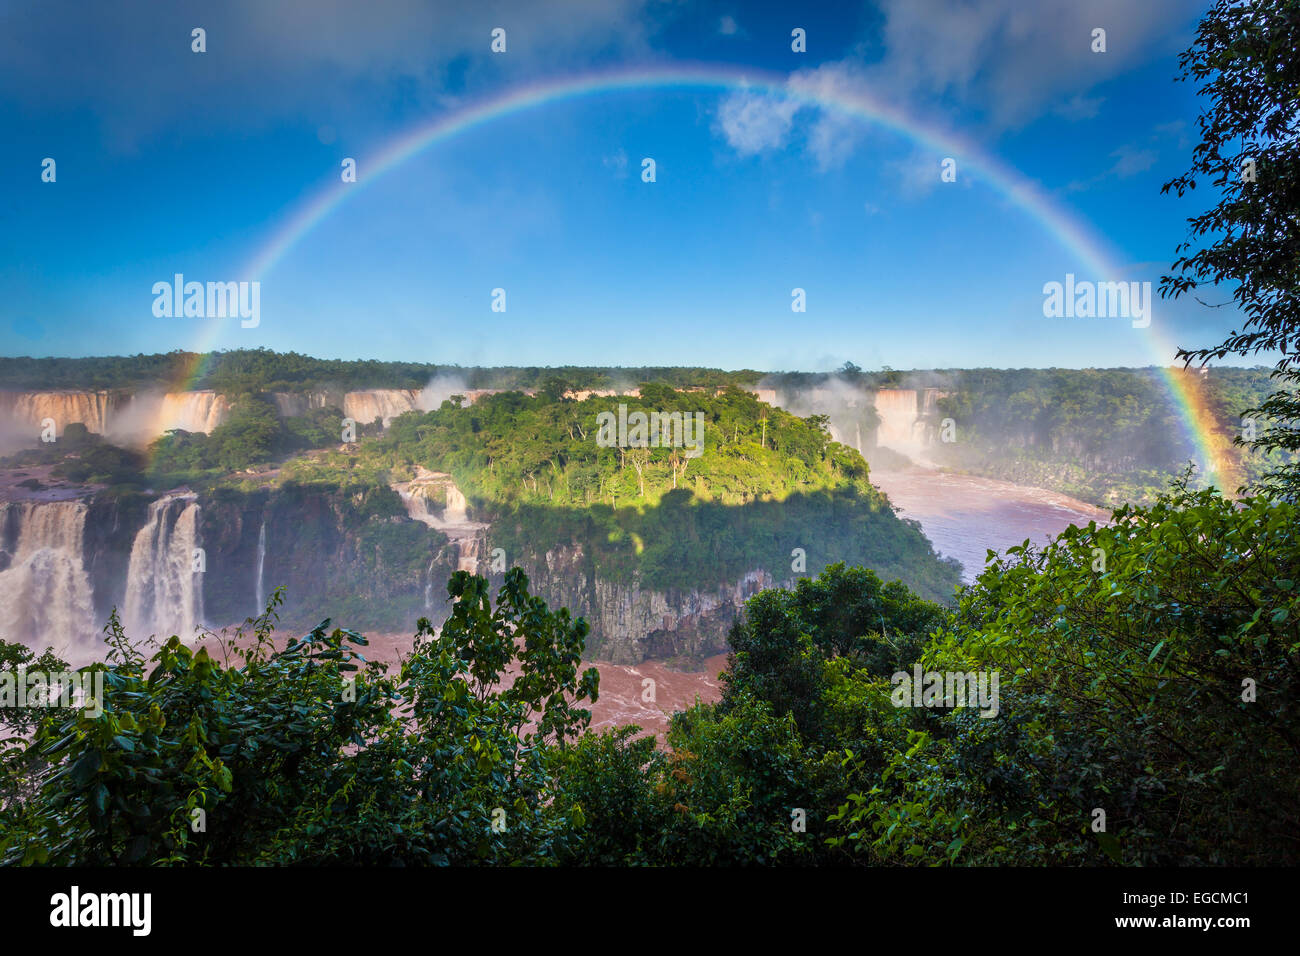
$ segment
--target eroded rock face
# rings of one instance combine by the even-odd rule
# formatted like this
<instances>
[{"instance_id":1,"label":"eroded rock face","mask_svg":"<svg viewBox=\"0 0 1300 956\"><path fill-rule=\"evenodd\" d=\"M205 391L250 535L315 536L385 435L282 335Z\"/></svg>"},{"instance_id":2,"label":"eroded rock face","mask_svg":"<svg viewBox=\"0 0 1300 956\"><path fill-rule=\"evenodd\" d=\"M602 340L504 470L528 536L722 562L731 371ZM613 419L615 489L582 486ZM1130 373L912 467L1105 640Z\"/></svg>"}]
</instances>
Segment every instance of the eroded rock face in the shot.
<instances>
[{"instance_id":1,"label":"eroded rock face","mask_svg":"<svg viewBox=\"0 0 1300 956\"><path fill-rule=\"evenodd\" d=\"M454 550L445 536L400 514L373 513L341 491L307 493L298 489L241 494L226 492L204 501L203 540L208 559L204 582L205 610L211 624L228 625L260 612L258 598L283 585L285 602L279 613L286 626L305 629L328 617L337 625L362 630L413 628L421 615L440 621L447 610L445 581L456 568Z\"/></svg>"},{"instance_id":2,"label":"eroded rock face","mask_svg":"<svg viewBox=\"0 0 1300 956\"><path fill-rule=\"evenodd\" d=\"M696 589L646 589L636 582L611 581L594 573L579 544L549 549L540 562L521 561L535 592L553 607L567 607L574 616L586 617L591 629L586 643L589 656L619 664L638 664L644 661L680 659L698 661L727 651L727 632L746 600L758 591L779 585L770 575L760 570L750 571L739 580Z\"/></svg>"},{"instance_id":3,"label":"eroded rock face","mask_svg":"<svg viewBox=\"0 0 1300 956\"><path fill-rule=\"evenodd\" d=\"M13 491L41 501L5 503L0 513L5 534L0 542L0 570L15 581L20 532L33 522L19 522L19 507L75 511L77 536L64 548L81 584L74 602L82 621L76 632L98 633L114 607L132 630L191 632L196 625L229 626L260 613L271 590L284 585L287 598L279 613L286 629L308 628L328 617L337 625L364 631L413 630L421 615L439 624L449 611L446 582L457 569L483 575L499 588L506 569L517 562L529 576L531 591L554 609L563 608L589 622L587 656L623 666L658 660L688 667L727 650L727 632L746 600L758 591L777 584L770 575L754 570L739 580L690 589L644 588L636 577L619 581L598 573L582 543L570 543L518 560L494 549L490 524L477 520L448 474L424 472L411 482L393 486L407 513L394 502L378 511L338 490L310 493L295 489L187 494L185 506L163 523L165 494L99 494L88 488L61 506L55 488L36 493L15 485ZM30 618L40 601L32 587L13 587L13 620ZM198 550L202 551L202 571L187 572ZM181 585L157 591L174 577ZM23 635L35 644L40 634Z\"/></svg>"},{"instance_id":4,"label":"eroded rock face","mask_svg":"<svg viewBox=\"0 0 1300 956\"><path fill-rule=\"evenodd\" d=\"M682 659L696 661L727 651L727 632L746 599L760 590L777 585L771 576L755 569L740 580L697 589L647 589L634 580L626 582L605 579L594 570L581 543L552 547L541 555L518 560L530 580L531 590L552 608L566 607L574 617L585 617L590 627L586 648L590 656L621 664L636 664L648 660ZM506 562L494 559L490 524L471 520L464 495L447 474L421 470L415 480L392 485L412 518L447 535L451 557L445 564L489 578L499 587ZM446 591L443 582L428 582L430 592Z\"/></svg>"}]
</instances>

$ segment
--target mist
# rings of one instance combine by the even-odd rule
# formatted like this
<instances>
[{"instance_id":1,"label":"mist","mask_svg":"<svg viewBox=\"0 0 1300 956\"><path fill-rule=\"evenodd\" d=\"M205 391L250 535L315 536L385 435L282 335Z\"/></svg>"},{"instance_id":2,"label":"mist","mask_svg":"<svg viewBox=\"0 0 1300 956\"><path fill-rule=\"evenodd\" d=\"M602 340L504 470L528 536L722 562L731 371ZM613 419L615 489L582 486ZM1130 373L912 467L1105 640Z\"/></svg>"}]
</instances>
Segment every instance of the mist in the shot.
<instances>
[{"instance_id":1,"label":"mist","mask_svg":"<svg viewBox=\"0 0 1300 956\"><path fill-rule=\"evenodd\" d=\"M417 399L417 407L423 411L431 411L439 409L442 403L455 394L465 395L469 390L467 379L461 373L451 372L440 372L433 376L421 391Z\"/></svg>"},{"instance_id":2,"label":"mist","mask_svg":"<svg viewBox=\"0 0 1300 956\"><path fill-rule=\"evenodd\" d=\"M926 452L933 439L933 419L938 395L933 376L907 375L888 372L888 385L879 380L885 376L878 373L865 373L851 364L834 373L780 373L767 376L759 382L759 397L791 413L805 418L812 415L826 415L831 438L856 450L875 468L894 470L928 464Z\"/></svg>"}]
</instances>

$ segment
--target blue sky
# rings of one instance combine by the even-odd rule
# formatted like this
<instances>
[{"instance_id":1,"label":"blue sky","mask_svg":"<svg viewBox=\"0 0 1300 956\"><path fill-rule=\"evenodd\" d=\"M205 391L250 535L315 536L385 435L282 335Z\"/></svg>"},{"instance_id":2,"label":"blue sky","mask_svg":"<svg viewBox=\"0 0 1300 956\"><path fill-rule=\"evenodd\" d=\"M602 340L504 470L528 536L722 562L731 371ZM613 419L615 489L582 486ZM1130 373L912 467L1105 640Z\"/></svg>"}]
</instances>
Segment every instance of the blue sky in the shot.
<instances>
[{"instance_id":1,"label":"blue sky","mask_svg":"<svg viewBox=\"0 0 1300 956\"><path fill-rule=\"evenodd\" d=\"M1187 166L1196 128L1193 88L1172 81L1203 4L1184 0L904 0L820 5L599 0L541 3L304 0L85 4L53 2L8 5L0 14L0 282L0 355L91 355L198 347L204 320L153 316L151 286L180 272L196 280L233 281L298 208L337 179L341 158L371 156L404 132L511 90L596 70L695 64L730 65L867 93L931 126L951 131L1031 182L1110 245L1116 275L1092 276L1077 253L959 163L957 184L940 184L937 153L890 130L744 90L641 89L555 102L484 124L426 150L351 196L262 277L261 325L218 324L215 347L267 347L325 356L477 364L674 364L817 370L851 360L865 367L1148 365L1155 360L1146 334L1123 319L1044 319L1042 285L1076 271L1083 278L1158 282L1200 201L1160 196L1160 185ZM1234 316L1190 302L1156 303L1153 325L1165 338L1190 347L1219 341ZM490 31L507 29L507 53L490 53ZM790 51L791 28L807 30L808 53ZM790 311L791 288L807 290L808 312ZM41 159L56 158L57 182L41 183ZM190 30L207 30L207 53L192 53ZM507 312L489 310L494 287L507 289ZM643 156L657 161L657 182L640 181ZM1090 51L1093 28L1107 30L1107 52Z\"/></svg>"}]
</instances>

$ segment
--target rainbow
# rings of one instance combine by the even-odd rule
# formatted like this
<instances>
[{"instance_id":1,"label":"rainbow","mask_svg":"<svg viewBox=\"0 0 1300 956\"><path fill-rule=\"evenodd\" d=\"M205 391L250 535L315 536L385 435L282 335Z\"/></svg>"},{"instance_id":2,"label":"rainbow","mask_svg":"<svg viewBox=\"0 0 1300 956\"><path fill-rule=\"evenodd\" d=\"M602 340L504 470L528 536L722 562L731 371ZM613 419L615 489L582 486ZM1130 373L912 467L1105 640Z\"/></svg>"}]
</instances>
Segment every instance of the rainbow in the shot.
<instances>
[{"instance_id":1,"label":"rainbow","mask_svg":"<svg viewBox=\"0 0 1300 956\"><path fill-rule=\"evenodd\" d=\"M259 280L271 271L298 243L346 201L423 151L499 119L554 104L594 96L646 90L693 90L724 93L745 92L774 96L805 106L841 114L892 131L940 156L958 157L961 169L1003 196L1080 259L1081 265L1102 281L1121 276L1104 241L1070 210L1047 195L1039 186L954 133L925 124L865 92L814 88L797 76L789 77L735 66L672 66L628 69L544 80L522 89L512 89L416 126L358 161L359 179L355 184L334 181L292 213L250 260L241 278ZM1227 439L1221 434L1197 375L1169 366L1176 349L1154 322L1144 330L1154 365L1161 371L1186 433L1200 459L1197 464L1210 479L1225 487L1231 479ZM208 352L221 326L213 325L202 333L200 353ZM190 373L190 380L201 371L201 360Z\"/></svg>"}]
</instances>

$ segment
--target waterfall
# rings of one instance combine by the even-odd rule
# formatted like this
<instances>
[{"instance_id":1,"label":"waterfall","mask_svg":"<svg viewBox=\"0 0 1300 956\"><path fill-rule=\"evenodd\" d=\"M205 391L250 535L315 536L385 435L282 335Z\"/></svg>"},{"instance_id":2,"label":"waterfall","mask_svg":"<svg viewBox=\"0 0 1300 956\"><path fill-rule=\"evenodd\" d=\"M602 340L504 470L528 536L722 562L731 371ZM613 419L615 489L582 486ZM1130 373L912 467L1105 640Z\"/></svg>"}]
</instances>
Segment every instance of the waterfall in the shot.
<instances>
[{"instance_id":1,"label":"waterfall","mask_svg":"<svg viewBox=\"0 0 1300 956\"><path fill-rule=\"evenodd\" d=\"M344 405L343 393L335 389L318 389L305 392L271 392L271 398L275 403L281 417L294 417L307 415L311 410L334 406L340 408Z\"/></svg>"},{"instance_id":2,"label":"waterfall","mask_svg":"<svg viewBox=\"0 0 1300 956\"><path fill-rule=\"evenodd\" d=\"M404 503L409 517L443 533L456 550L458 569L477 574L489 525L469 520L467 499L448 474L422 471L415 481L391 485ZM428 492L442 489L446 504L440 515L430 508ZM431 563L425 593L426 608L432 607L432 575L433 563Z\"/></svg>"},{"instance_id":3,"label":"waterfall","mask_svg":"<svg viewBox=\"0 0 1300 956\"><path fill-rule=\"evenodd\" d=\"M83 543L88 507L83 501L0 503L0 559L7 559L0 574L0 638L25 644L36 650L52 647L72 663L79 663L93 654L97 644L91 585L84 563Z\"/></svg>"},{"instance_id":4,"label":"waterfall","mask_svg":"<svg viewBox=\"0 0 1300 956\"><path fill-rule=\"evenodd\" d=\"M371 389L348 392L344 395L343 408L345 416L353 419L359 424L369 424L377 418L381 418L384 428L388 427L392 419L403 413L418 409L420 402L420 390L410 389Z\"/></svg>"},{"instance_id":5,"label":"waterfall","mask_svg":"<svg viewBox=\"0 0 1300 956\"><path fill-rule=\"evenodd\" d=\"M179 429L189 432L210 433L228 417L231 409L230 402L223 396L211 391L202 390L165 394L162 398L155 437L170 429Z\"/></svg>"},{"instance_id":6,"label":"waterfall","mask_svg":"<svg viewBox=\"0 0 1300 956\"><path fill-rule=\"evenodd\" d=\"M855 446L859 453L863 454L862 440L861 435L861 425L860 422L855 423Z\"/></svg>"},{"instance_id":7,"label":"waterfall","mask_svg":"<svg viewBox=\"0 0 1300 956\"><path fill-rule=\"evenodd\" d=\"M446 487L446 508L444 514L444 520L449 523L460 524L467 521L468 506L466 498L456 485L449 483Z\"/></svg>"},{"instance_id":8,"label":"waterfall","mask_svg":"<svg viewBox=\"0 0 1300 956\"><path fill-rule=\"evenodd\" d=\"M162 638L177 634L184 640L193 639L195 630L202 622L203 610L201 577L194 567L194 552L198 545L198 520L200 508L194 495L173 495L159 499L150 506L148 522L136 535L129 562L123 622L129 635L136 639L152 635Z\"/></svg>"},{"instance_id":9,"label":"waterfall","mask_svg":"<svg viewBox=\"0 0 1300 956\"><path fill-rule=\"evenodd\" d=\"M116 408L108 423L108 437L115 442L136 445L147 444L173 428L189 432L210 433L227 419L232 409L230 400L210 389L169 393L145 392L134 394L120 408Z\"/></svg>"},{"instance_id":10,"label":"waterfall","mask_svg":"<svg viewBox=\"0 0 1300 956\"><path fill-rule=\"evenodd\" d=\"M429 473L427 477L422 477L410 482L396 483L389 485L400 497L410 518L442 531L454 540L471 535L488 526L469 520L468 503L464 494L452 481L450 475L442 473ZM430 506L429 493L438 490L442 491L445 502L440 514Z\"/></svg>"},{"instance_id":11,"label":"waterfall","mask_svg":"<svg viewBox=\"0 0 1300 956\"><path fill-rule=\"evenodd\" d=\"M260 615L265 611L266 599L264 588L264 566L266 550L266 523L265 518L261 524L258 540L257 551L255 588L256 600L256 607L255 614Z\"/></svg>"},{"instance_id":12,"label":"waterfall","mask_svg":"<svg viewBox=\"0 0 1300 956\"><path fill-rule=\"evenodd\" d=\"M915 458L923 453L925 446L924 425L922 421L920 397L916 389L879 389L875 395L875 407L880 418L880 423L876 437L876 444L901 452Z\"/></svg>"},{"instance_id":13,"label":"waterfall","mask_svg":"<svg viewBox=\"0 0 1300 956\"><path fill-rule=\"evenodd\" d=\"M104 434L107 430L109 419L119 403L116 394L105 391L73 390L26 392L0 392L0 418L9 420L1 423L5 432L12 432L17 445L39 445L42 423L46 418L54 420L57 435L62 436L68 424L80 421L91 433Z\"/></svg>"},{"instance_id":14,"label":"waterfall","mask_svg":"<svg viewBox=\"0 0 1300 956\"><path fill-rule=\"evenodd\" d=\"M473 533L452 539L457 547L457 569L473 574L478 574L480 561L483 556L484 546L486 542L486 535L485 530L477 530ZM479 525L478 529L485 529L486 525Z\"/></svg>"},{"instance_id":15,"label":"waterfall","mask_svg":"<svg viewBox=\"0 0 1300 956\"><path fill-rule=\"evenodd\" d=\"M438 518L430 511L427 497L414 491L398 488L398 493L407 511L409 517L431 527L438 527Z\"/></svg>"}]
</instances>

